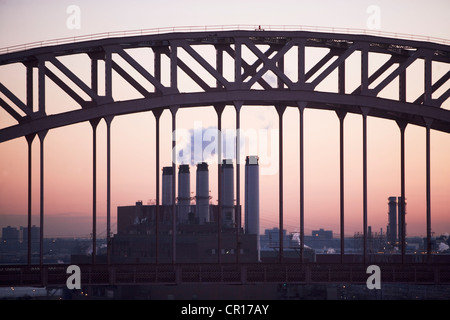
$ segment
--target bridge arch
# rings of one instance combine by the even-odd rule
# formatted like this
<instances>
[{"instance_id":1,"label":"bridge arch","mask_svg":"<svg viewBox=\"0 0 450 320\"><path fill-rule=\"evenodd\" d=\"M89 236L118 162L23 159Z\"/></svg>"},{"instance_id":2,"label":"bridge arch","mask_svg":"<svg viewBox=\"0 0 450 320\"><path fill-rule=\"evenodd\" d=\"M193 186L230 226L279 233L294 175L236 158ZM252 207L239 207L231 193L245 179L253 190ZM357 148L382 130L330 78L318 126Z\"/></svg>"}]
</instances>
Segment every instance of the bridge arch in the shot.
<instances>
[{"instance_id":1,"label":"bridge arch","mask_svg":"<svg viewBox=\"0 0 450 320\"><path fill-rule=\"evenodd\" d=\"M401 131L401 197L405 200L404 133L408 123L425 127L427 134L427 239L431 237L430 216L430 129L450 133L450 111L443 106L450 96L450 46L435 43L370 36L298 31L237 30L227 31L176 33L110 38L37 48L0 55L0 66L21 63L26 67L26 102L19 98L12 88L0 82L0 105L18 124L0 129L0 143L25 136L30 147L36 135L41 142L41 160L43 164L44 144L47 131L81 122L90 122L95 136L98 120L103 119L107 122L108 168L108 190L110 189L110 128L114 117L127 114L152 111L158 124L162 110L171 110L172 126L176 129L176 114L178 109L205 106L215 106L220 127L220 116L224 106L231 105L236 109L236 128L240 127L239 116L241 107L248 105L264 105L275 106L278 113L281 133L283 114L286 107L298 107L300 116L300 130L303 130L303 109L308 108L334 110L339 118L342 137L345 114L350 113L361 114L363 123L364 244L367 239L367 117L377 117L396 121ZM46 114L46 87L50 81L79 106L75 110ZM76 75L76 66L66 66L61 58L77 54L88 55L91 64L89 84ZM422 66L423 89L412 99L407 98L407 69L417 63ZM119 77L140 94L142 98L116 100L112 74ZM140 48L150 49L153 53L150 68L136 59L131 52ZM307 50L314 48L323 49L325 53L307 69ZM303 135L300 131L300 201L303 206ZM358 86L349 89L348 80L350 68L357 69ZM433 66L435 62L444 65L448 70L433 81ZM371 55L384 55L385 61L370 72ZM193 83L198 90L183 93L181 75ZM386 98L381 93L389 86L394 86L398 93L397 98ZM334 81L335 89L324 91L318 89L324 81ZM283 198L283 168L280 160L279 195ZM44 173L41 165L41 223L44 215L42 207L44 190L43 181ZM279 201L280 230L283 230L283 201ZM341 138L341 179L343 179L343 155ZM213 59L202 51L205 47L214 54ZM110 215L110 195L108 191L108 218ZM282 241L280 241L280 260L283 259ZM341 216L343 221L343 198L341 198ZM239 187L239 169L235 178ZM101 75L99 64L105 65ZM241 202L237 191L237 206ZM300 208L301 221L304 209ZM288 60L295 63L288 67ZM401 249L404 256L405 244Z\"/></svg>"}]
</instances>

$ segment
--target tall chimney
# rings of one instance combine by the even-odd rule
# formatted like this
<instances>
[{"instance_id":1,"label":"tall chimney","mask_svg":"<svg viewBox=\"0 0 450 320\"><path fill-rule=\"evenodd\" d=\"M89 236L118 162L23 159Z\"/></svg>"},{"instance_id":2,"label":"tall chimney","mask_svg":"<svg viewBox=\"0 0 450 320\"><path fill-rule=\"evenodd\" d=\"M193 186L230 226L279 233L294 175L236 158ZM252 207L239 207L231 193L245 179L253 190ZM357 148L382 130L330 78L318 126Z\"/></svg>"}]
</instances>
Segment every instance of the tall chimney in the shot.
<instances>
[{"instance_id":1,"label":"tall chimney","mask_svg":"<svg viewBox=\"0 0 450 320\"><path fill-rule=\"evenodd\" d=\"M393 246L397 240L397 198L395 197L389 197L388 200L388 209L389 207L388 216L388 221L387 236L388 242L390 242Z\"/></svg>"},{"instance_id":2,"label":"tall chimney","mask_svg":"<svg viewBox=\"0 0 450 320\"><path fill-rule=\"evenodd\" d=\"M253 234L257 236L256 240L257 244L258 260L259 261L260 250L259 223L259 181L259 167L258 160L259 160L257 156L246 156L245 173L245 234Z\"/></svg>"},{"instance_id":3,"label":"tall chimney","mask_svg":"<svg viewBox=\"0 0 450 320\"><path fill-rule=\"evenodd\" d=\"M173 170L172 166L168 167L163 167L162 180L162 205L172 205L172 180Z\"/></svg>"},{"instance_id":4,"label":"tall chimney","mask_svg":"<svg viewBox=\"0 0 450 320\"><path fill-rule=\"evenodd\" d=\"M188 220L188 216L190 209L190 174L189 165L185 164L179 166L178 177L178 221L181 223L186 223Z\"/></svg>"},{"instance_id":5,"label":"tall chimney","mask_svg":"<svg viewBox=\"0 0 450 320\"><path fill-rule=\"evenodd\" d=\"M196 215L200 224L204 224L205 222L209 222L209 176L208 165L205 161L197 164L196 181Z\"/></svg>"},{"instance_id":6,"label":"tall chimney","mask_svg":"<svg viewBox=\"0 0 450 320\"><path fill-rule=\"evenodd\" d=\"M228 227L232 227L234 220L234 171L233 167L232 160L228 159L224 159L221 168L222 168L221 177L222 184L221 188L222 192L222 220L223 226Z\"/></svg>"}]
</instances>

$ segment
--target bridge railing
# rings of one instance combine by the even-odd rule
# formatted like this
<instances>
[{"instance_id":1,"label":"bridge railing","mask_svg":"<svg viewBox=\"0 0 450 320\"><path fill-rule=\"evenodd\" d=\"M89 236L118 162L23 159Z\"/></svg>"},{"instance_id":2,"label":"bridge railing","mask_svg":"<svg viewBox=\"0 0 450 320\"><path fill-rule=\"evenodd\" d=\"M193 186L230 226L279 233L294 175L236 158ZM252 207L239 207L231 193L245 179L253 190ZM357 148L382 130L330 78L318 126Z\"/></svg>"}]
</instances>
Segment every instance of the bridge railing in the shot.
<instances>
[{"instance_id":1,"label":"bridge railing","mask_svg":"<svg viewBox=\"0 0 450 320\"><path fill-rule=\"evenodd\" d=\"M124 264L106 265L102 264L94 265L80 265L82 286L89 285L123 285L146 284L211 283L243 284L252 283L305 283L342 283L365 284L368 277L365 266L361 264L319 264L315 263L297 264L261 264L180 264L172 265L138 264L132 265ZM51 286L64 287L69 276L66 272L68 265L44 265L42 266L0 266L0 287L29 286ZM450 284L450 266L445 264L380 264L381 276L381 283L437 284Z\"/></svg>"},{"instance_id":2,"label":"bridge railing","mask_svg":"<svg viewBox=\"0 0 450 320\"><path fill-rule=\"evenodd\" d=\"M77 36L38 41L0 48L0 55L15 52L48 46L60 45L95 40L111 38L151 35L180 32L205 32L241 30L246 31L301 31L329 33L348 34L359 34L377 36L399 39L421 41L450 45L450 39L420 35L414 35L410 34L389 32L376 29L345 28L339 27L328 27L297 25L240 25L221 25L199 26L185 26L163 27L144 29L106 32Z\"/></svg>"}]
</instances>

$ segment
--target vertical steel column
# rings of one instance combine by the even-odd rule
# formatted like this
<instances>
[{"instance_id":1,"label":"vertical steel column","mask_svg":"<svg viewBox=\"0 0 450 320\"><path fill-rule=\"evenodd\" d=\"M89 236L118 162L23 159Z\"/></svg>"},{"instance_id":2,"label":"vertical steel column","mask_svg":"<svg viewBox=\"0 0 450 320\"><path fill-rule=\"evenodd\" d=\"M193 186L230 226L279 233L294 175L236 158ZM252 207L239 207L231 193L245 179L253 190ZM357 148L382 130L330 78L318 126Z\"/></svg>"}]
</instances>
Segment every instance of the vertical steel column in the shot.
<instances>
[{"instance_id":1,"label":"vertical steel column","mask_svg":"<svg viewBox=\"0 0 450 320\"><path fill-rule=\"evenodd\" d=\"M47 131L42 131L38 133L38 136L40 140L40 266L44 265L43 264L43 248L44 244L43 240L44 236L44 140L46 135L48 131L46 130Z\"/></svg>"},{"instance_id":2,"label":"vertical steel column","mask_svg":"<svg viewBox=\"0 0 450 320\"><path fill-rule=\"evenodd\" d=\"M28 147L28 219L27 223L28 227L27 234L28 238L27 243L27 261L28 265L31 265L31 248L32 244L31 237L31 226L32 204L32 143L36 135L35 133L30 135L26 136ZM33 64L26 64L26 80L27 92L26 90L27 107L33 112Z\"/></svg>"},{"instance_id":3,"label":"vertical steel column","mask_svg":"<svg viewBox=\"0 0 450 320\"><path fill-rule=\"evenodd\" d=\"M40 265L43 266L43 251L44 221L44 140L48 130L37 133L40 140ZM44 115L46 110L45 105L45 61L41 59L38 62L38 103L39 113Z\"/></svg>"},{"instance_id":4,"label":"vertical steel column","mask_svg":"<svg viewBox=\"0 0 450 320\"><path fill-rule=\"evenodd\" d=\"M244 103L240 101L236 102L236 100L234 103L236 111L236 202L235 213L236 235L236 261L239 265L240 261L240 229L241 225L240 196L240 110L243 104ZM235 83L238 88L242 86L242 44L239 39L235 39Z\"/></svg>"},{"instance_id":5,"label":"vertical steel column","mask_svg":"<svg viewBox=\"0 0 450 320\"><path fill-rule=\"evenodd\" d=\"M177 220L177 215L176 208L177 210L176 201L176 186L175 188L176 182L176 113L179 107L169 107L172 115L172 131L173 129L172 138L172 166L173 170L172 179L172 263L175 264L176 262L176 234L177 230L176 226Z\"/></svg>"},{"instance_id":6,"label":"vertical steel column","mask_svg":"<svg viewBox=\"0 0 450 320\"><path fill-rule=\"evenodd\" d=\"M91 55L91 88L97 95L98 93L98 58L93 55Z\"/></svg>"},{"instance_id":7,"label":"vertical steel column","mask_svg":"<svg viewBox=\"0 0 450 320\"><path fill-rule=\"evenodd\" d=\"M26 95L27 102L26 104L28 108L32 111L33 111L33 67L31 64L27 64L26 67L26 84L27 88Z\"/></svg>"},{"instance_id":8,"label":"vertical steel column","mask_svg":"<svg viewBox=\"0 0 450 320\"><path fill-rule=\"evenodd\" d=\"M369 109L365 107L361 107L362 114L363 118L363 263L366 264L367 262L367 117Z\"/></svg>"},{"instance_id":9,"label":"vertical steel column","mask_svg":"<svg viewBox=\"0 0 450 320\"><path fill-rule=\"evenodd\" d=\"M152 111L155 117L155 138L156 142L155 159L155 166L156 188L155 220L155 232L156 236L155 243L155 262L158 264L160 261L160 118L163 111L162 109L153 109ZM154 48L154 74L156 79L161 82L161 48ZM158 90L155 86L155 92L158 92Z\"/></svg>"},{"instance_id":10,"label":"vertical steel column","mask_svg":"<svg viewBox=\"0 0 450 320\"><path fill-rule=\"evenodd\" d=\"M432 122L432 119L424 119L426 126L426 203L427 237L427 261L431 262L432 257L431 255L432 251L431 246L431 195L430 168L431 164L430 160L430 130ZM424 60L424 105L432 105L432 53L428 53Z\"/></svg>"},{"instance_id":11,"label":"vertical steel column","mask_svg":"<svg viewBox=\"0 0 450 320\"><path fill-rule=\"evenodd\" d=\"M298 47L298 80L297 84L300 89L305 83L305 44L306 40L305 39L301 39L299 44Z\"/></svg>"},{"instance_id":12,"label":"vertical steel column","mask_svg":"<svg viewBox=\"0 0 450 320\"><path fill-rule=\"evenodd\" d=\"M225 105L215 105L214 107L217 115L217 119L218 123L217 126L218 130L217 134L217 145L218 155L217 159L218 163L218 215L217 219L218 227L218 263L220 264L222 261L221 255L222 241L222 217L223 213L222 202L223 201L222 196L222 134L221 132L222 128L221 123L222 115ZM216 69L219 74L223 75L223 46L216 46ZM216 82L216 88L223 88L223 86L218 79Z\"/></svg>"},{"instance_id":13,"label":"vertical steel column","mask_svg":"<svg viewBox=\"0 0 450 320\"><path fill-rule=\"evenodd\" d=\"M279 238L280 243L279 248L280 252L279 258L279 262L282 263L284 255L283 233L284 225L284 194L283 189L284 185L283 180L284 175L283 168L283 115L286 109L286 105L278 105L274 107L276 107L279 117L279 227L280 231ZM277 62L277 66L280 71L284 72L284 56ZM277 80L277 85L278 89L284 89L284 83L279 76Z\"/></svg>"},{"instance_id":14,"label":"vertical steel column","mask_svg":"<svg viewBox=\"0 0 450 320\"><path fill-rule=\"evenodd\" d=\"M106 122L107 128L107 263L110 264L111 262L111 124L114 116L108 116L104 118Z\"/></svg>"},{"instance_id":15,"label":"vertical steel column","mask_svg":"<svg viewBox=\"0 0 450 320\"><path fill-rule=\"evenodd\" d=\"M96 192L97 178L96 167L97 157L96 153L97 145L96 129L101 119L95 119L90 121L92 127L93 133L93 188L92 193L93 191L92 226L92 264L96 264L96 205ZM98 59L91 54L91 87L94 92L98 95Z\"/></svg>"},{"instance_id":16,"label":"vertical steel column","mask_svg":"<svg viewBox=\"0 0 450 320\"><path fill-rule=\"evenodd\" d=\"M27 240L27 261L28 265L31 265L31 244L32 246L31 237L31 226L32 204L32 143L35 137L35 133L30 135L26 136L26 138L28 146L28 219L27 223L28 227L27 232L28 239Z\"/></svg>"},{"instance_id":17,"label":"vertical steel column","mask_svg":"<svg viewBox=\"0 0 450 320\"><path fill-rule=\"evenodd\" d=\"M427 245L427 262L431 263L432 255L431 257L432 252L431 243L431 180L431 169L430 134L430 130L433 119L424 119L426 124L426 221L427 227L426 225Z\"/></svg>"},{"instance_id":18,"label":"vertical steel column","mask_svg":"<svg viewBox=\"0 0 450 320\"><path fill-rule=\"evenodd\" d=\"M221 75L223 75L223 46L217 45L215 46L216 50L216 71ZM216 80L216 88L223 88L223 87L222 83L218 80Z\"/></svg>"},{"instance_id":19,"label":"vertical steel column","mask_svg":"<svg viewBox=\"0 0 450 320\"><path fill-rule=\"evenodd\" d=\"M344 120L346 115L346 111L342 109L336 111L339 119L340 127L340 247L341 255L340 253L341 263L345 262L344 261L345 248L344 243L345 242L344 211L345 210L344 203L345 199L344 194ZM345 94L345 60L338 68L338 90L340 94Z\"/></svg>"},{"instance_id":20,"label":"vertical steel column","mask_svg":"<svg viewBox=\"0 0 450 320\"><path fill-rule=\"evenodd\" d=\"M92 212L93 212L92 221L92 264L96 264L96 205L97 207L96 198L97 175L96 163L97 165L97 152L96 154L97 146L97 137L96 133L97 127L101 119L90 120L93 132L93 186L92 193L93 198L92 203L93 203Z\"/></svg>"},{"instance_id":21,"label":"vertical steel column","mask_svg":"<svg viewBox=\"0 0 450 320\"><path fill-rule=\"evenodd\" d=\"M235 39L235 58L234 56L235 64L235 83L239 88L242 84L242 44L240 39Z\"/></svg>"},{"instance_id":22,"label":"vertical steel column","mask_svg":"<svg viewBox=\"0 0 450 320\"><path fill-rule=\"evenodd\" d=\"M339 120L340 126L340 249L341 253L340 255L342 264L344 261L344 255L345 251L344 242L345 238L344 235L345 231L344 222L344 203L345 199L344 194L344 121L346 114L346 112L342 110L338 110L337 112Z\"/></svg>"},{"instance_id":23,"label":"vertical steel column","mask_svg":"<svg viewBox=\"0 0 450 320\"><path fill-rule=\"evenodd\" d=\"M240 262L240 239L241 219L241 215L240 192L240 111L243 103L239 101L234 103L236 111L236 201L235 214L236 236L236 263L239 264Z\"/></svg>"},{"instance_id":24,"label":"vertical steel column","mask_svg":"<svg viewBox=\"0 0 450 320\"><path fill-rule=\"evenodd\" d=\"M363 118L363 260L365 265L367 262L367 116L370 108L365 107L361 107L361 110ZM361 93L366 94L368 90L368 44L361 49Z\"/></svg>"},{"instance_id":25,"label":"vertical steel column","mask_svg":"<svg viewBox=\"0 0 450 320\"><path fill-rule=\"evenodd\" d=\"M38 61L38 107L39 111L41 114L45 114L45 65L45 61L41 59L41 60Z\"/></svg>"},{"instance_id":26,"label":"vertical steel column","mask_svg":"<svg viewBox=\"0 0 450 320\"><path fill-rule=\"evenodd\" d=\"M222 148L221 125L221 121L222 115L225 105L215 105L214 107L216 111L217 115L218 125L217 148L218 152L217 151L218 158L217 156L218 166L218 215L217 219L218 229L218 262L220 265L222 258L221 260L222 237L222 193L222 164L221 166L222 160Z\"/></svg>"},{"instance_id":27,"label":"vertical steel column","mask_svg":"<svg viewBox=\"0 0 450 320\"><path fill-rule=\"evenodd\" d=\"M301 101L297 102L299 110L299 156L300 186L300 250L300 262L304 263L304 141L303 118L303 114L306 103ZM306 40L302 39L298 46L298 82L297 84L298 88L302 88L305 83L305 46Z\"/></svg>"},{"instance_id":28,"label":"vertical steel column","mask_svg":"<svg viewBox=\"0 0 450 320\"><path fill-rule=\"evenodd\" d=\"M405 261L406 247L406 231L405 229L406 225L405 221L406 215L405 209L406 204L405 193L405 147L405 143L404 138L407 122L402 120L397 121L401 131L401 220L402 218L401 225L402 231L401 235L402 249L402 263L406 262ZM406 70L399 74L399 100L405 102L406 100Z\"/></svg>"},{"instance_id":29,"label":"vertical steel column","mask_svg":"<svg viewBox=\"0 0 450 320\"><path fill-rule=\"evenodd\" d=\"M299 160L300 182L300 261L304 263L304 127L303 120L304 108L306 103L302 102L298 103L299 111L299 150L300 156Z\"/></svg>"},{"instance_id":30,"label":"vertical steel column","mask_svg":"<svg viewBox=\"0 0 450 320\"><path fill-rule=\"evenodd\" d=\"M176 205L175 201L176 199L175 193L176 193L176 138L176 113L178 109L178 106L171 106L170 110L172 114L172 128L173 132L172 143L172 166L173 170L172 181L172 263L175 264L176 262L176 224L177 220ZM172 43L171 42L170 60L170 68L171 90L178 91L177 84L178 86L177 67L178 57L176 44Z\"/></svg>"},{"instance_id":31,"label":"vertical steel column","mask_svg":"<svg viewBox=\"0 0 450 320\"><path fill-rule=\"evenodd\" d=\"M156 193L155 216L155 237L156 235L155 244L155 261L158 265L159 261L160 234L160 181L159 177L160 171L160 117L162 113L162 109L152 110L155 117L155 137L156 142L155 159L155 164L156 186Z\"/></svg>"},{"instance_id":32,"label":"vertical steel column","mask_svg":"<svg viewBox=\"0 0 450 320\"><path fill-rule=\"evenodd\" d=\"M369 44L367 43L362 46L361 51L361 94L367 94L368 90L369 90L368 85L369 87L368 66L368 48Z\"/></svg>"},{"instance_id":33,"label":"vertical steel column","mask_svg":"<svg viewBox=\"0 0 450 320\"><path fill-rule=\"evenodd\" d=\"M406 203L405 198L405 129L408 122L399 120L397 123L400 129L401 149L401 199L399 205L402 207L400 208L401 212L400 213L401 221L397 221L401 227L401 234L399 234L401 246L401 258L403 264L405 261L405 252L406 248L405 233L406 235L405 228L406 225L405 220L405 207Z\"/></svg>"},{"instance_id":34,"label":"vertical steel column","mask_svg":"<svg viewBox=\"0 0 450 320\"><path fill-rule=\"evenodd\" d=\"M107 100L111 100L113 99L112 94L112 54L111 49L107 48L105 48L105 97L109 99Z\"/></svg>"},{"instance_id":35,"label":"vertical steel column","mask_svg":"<svg viewBox=\"0 0 450 320\"><path fill-rule=\"evenodd\" d=\"M284 224L283 217L284 219L283 210L283 116L286 106L282 105L275 106L278 113L279 119L279 262L282 263L283 261L284 246L283 245L283 234Z\"/></svg>"},{"instance_id":36,"label":"vertical steel column","mask_svg":"<svg viewBox=\"0 0 450 320\"><path fill-rule=\"evenodd\" d=\"M431 105L432 103L432 56L430 56L430 53L425 57L424 62L424 105Z\"/></svg>"}]
</instances>

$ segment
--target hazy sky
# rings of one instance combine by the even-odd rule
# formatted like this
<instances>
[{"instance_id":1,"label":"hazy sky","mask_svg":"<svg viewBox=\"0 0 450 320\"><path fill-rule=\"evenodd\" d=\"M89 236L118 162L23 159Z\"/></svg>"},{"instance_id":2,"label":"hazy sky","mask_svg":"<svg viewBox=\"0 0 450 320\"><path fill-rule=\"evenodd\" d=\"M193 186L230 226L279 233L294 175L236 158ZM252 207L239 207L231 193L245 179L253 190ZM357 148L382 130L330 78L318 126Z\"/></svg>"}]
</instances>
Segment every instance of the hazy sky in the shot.
<instances>
[{"instance_id":1,"label":"hazy sky","mask_svg":"<svg viewBox=\"0 0 450 320\"><path fill-rule=\"evenodd\" d=\"M448 16L450 5L447 1L234 1L42 1L0 1L0 48L38 41L116 31L178 26L233 25L298 25L366 29L372 26L373 8L379 9L378 31L418 35L450 39ZM45 189L46 236L78 235L87 237L91 231L92 193L92 141L90 124L83 123L50 131L46 138ZM338 143L339 123L335 113L309 109L305 113L305 230L324 228L339 232L339 147ZM112 128L112 215L114 227L117 205L133 205L138 199L147 202L154 198L154 116L150 113L115 117ZM399 130L394 122L380 119L368 118L368 143L369 223L374 231L387 230L387 197L400 195L400 169ZM0 226L25 226L27 207L27 149L25 139L21 138L0 144ZM408 235L425 235L425 128L409 125L406 131L406 183ZM345 120L346 196L346 236L362 230L362 158L361 115L347 115ZM438 234L450 231L450 135L432 131L432 230ZM298 110L290 107L285 114L285 226L289 232L299 230L298 141ZM261 175L261 228L278 226L278 177L276 173ZM106 125L101 121L98 130L98 233L105 234L106 196ZM241 123L244 130L267 130L268 137L278 132L278 116L272 107L257 108L243 107ZM180 110L176 122L180 129L192 130L197 126L207 128L216 126L216 116L212 107L194 110ZM17 95L24 100L25 71L22 66L0 67L0 81L16 89ZM39 144L37 138L33 144L33 224L39 225ZM171 127L170 116L166 111L161 118L161 165L170 165ZM49 86L47 102L49 114L71 109L73 102L58 94ZM64 62L84 79L88 79L88 59L74 60L68 57ZM72 5L79 7L79 29L69 28L67 24L72 12L67 10ZM210 188L214 204L217 198L216 167L210 166ZM227 106L223 119L224 128L234 129L234 110ZM423 81L412 76L408 82L410 99L418 95L413 89L423 87ZM0 110L0 129L15 123L4 111ZM261 169L268 169L276 161L269 152ZM122 100L130 97L133 93L125 89L116 91ZM195 169L191 168L191 190L195 190ZM437 66L436 75L448 72L448 66ZM277 155L276 142L271 152ZM307 61L311 65L319 56ZM450 88L448 82L441 90ZM450 110L448 99L444 106Z\"/></svg>"}]
</instances>

